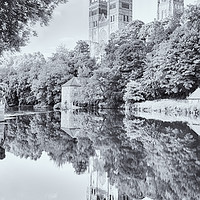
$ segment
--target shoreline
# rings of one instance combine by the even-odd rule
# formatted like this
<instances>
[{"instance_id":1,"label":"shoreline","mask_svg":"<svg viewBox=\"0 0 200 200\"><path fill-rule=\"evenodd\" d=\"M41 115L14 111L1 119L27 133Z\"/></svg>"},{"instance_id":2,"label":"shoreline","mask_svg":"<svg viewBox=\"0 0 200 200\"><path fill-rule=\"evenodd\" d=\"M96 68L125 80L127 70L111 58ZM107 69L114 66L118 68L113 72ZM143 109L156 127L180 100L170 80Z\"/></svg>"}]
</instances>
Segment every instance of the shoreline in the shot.
<instances>
[{"instance_id":1,"label":"shoreline","mask_svg":"<svg viewBox=\"0 0 200 200\"><path fill-rule=\"evenodd\" d=\"M159 120L167 122L180 122L187 123L188 126L200 136L200 101L184 100L160 100L158 101L148 101L127 105L126 106L126 114L130 116L133 115L137 117L141 117L146 119L150 119Z\"/></svg>"},{"instance_id":2,"label":"shoreline","mask_svg":"<svg viewBox=\"0 0 200 200\"><path fill-rule=\"evenodd\" d=\"M147 101L138 103L130 104L125 106L126 110L133 110L143 112L147 112L147 113L151 112L158 113L164 113L169 114L167 113L180 115L184 114L185 115L191 115L200 116L200 100L171 100L163 99L165 100L161 100Z\"/></svg>"}]
</instances>

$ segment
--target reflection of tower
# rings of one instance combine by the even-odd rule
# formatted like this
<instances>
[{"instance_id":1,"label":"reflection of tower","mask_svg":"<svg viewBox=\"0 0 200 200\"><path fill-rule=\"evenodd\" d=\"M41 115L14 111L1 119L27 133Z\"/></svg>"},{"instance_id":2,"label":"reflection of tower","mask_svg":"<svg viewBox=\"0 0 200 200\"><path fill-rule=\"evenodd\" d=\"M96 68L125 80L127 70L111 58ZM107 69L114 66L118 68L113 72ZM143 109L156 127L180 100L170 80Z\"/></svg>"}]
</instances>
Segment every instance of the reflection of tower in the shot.
<instances>
[{"instance_id":1,"label":"reflection of tower","mask_svg":"<svg viewBox=\"0 0 200 200\"><path fill-rule=\"evenodd\" d=\"M0 122L0 146L4 141L5 137L4 132L4 124L1 124Z\"/></svg>"},{"instance_id":2,"label":"reflection of tower","mask_svg":"<svg viewBox=\"0 0 200 200\"><path fill-rule=\"evenodd\" d=\"M3 144L5 139L4 128L4 124L0 124L0 159L4 159L5 157L5 150L2 146L2 144Z\"/></svg>"},{"instance_id":3,"label":"reflection of tower","mask_svg":"<svg viewBox=\"0 0 200 200\"><path fill-rule=\"evenodd\" d=\"M5 101L3 97L2 97L0 93L0 122L4 121L4 117L5 105Z\"/></svg>"},{"instance_id":4,"label":"reflection of tower","mask_svg":"<svg viewBox=\"0 0 200 200\"><path fill-rule=\"evenodd\" d=\"M184 0L158 0L157 17L158 20L162 20L169 17L176 17L177 15L182 13L184 9Z\"/></svg>"},{"instance_id":5,"label":"reflection of tower","mask_svg":"<svg viewBox=\"0 0 200 200\"><path fill-rule=\"evenodd\" d=\"M110 180L109 180L107 172L105 172L104 168L104 164L105 164L103 159L101 156L99 151L96 151L96 156L95 156L90 159L89 171L90 177L89 175L89 180L88 195L87 200L118 200L118 190L115 186L110 184Z\"/></svg>"},{"instance_id":6,"label":"reflection of tower","mask_svg":"<svg viewBox=\"0 0 200 200\"><path fill-rule=\"evenodd\" d=\"M4 148L0 146L0 160L2 160L6 157L5 153L5 149Z\"/></svg>"},{"instance_id":7,"label":"reflection of tower","mask_svg":"<svg viewBox=\"0 0 200 200\"><path fill-rule=\"evenodd\" d=\"M91 49L91 54L94 56L102 55L104 50L105 45L108 41L111 33L115 32L124 28L131 20L132 22L132 0L90 0L89 9L89 37Z\"/></svg>"}]
</instances>

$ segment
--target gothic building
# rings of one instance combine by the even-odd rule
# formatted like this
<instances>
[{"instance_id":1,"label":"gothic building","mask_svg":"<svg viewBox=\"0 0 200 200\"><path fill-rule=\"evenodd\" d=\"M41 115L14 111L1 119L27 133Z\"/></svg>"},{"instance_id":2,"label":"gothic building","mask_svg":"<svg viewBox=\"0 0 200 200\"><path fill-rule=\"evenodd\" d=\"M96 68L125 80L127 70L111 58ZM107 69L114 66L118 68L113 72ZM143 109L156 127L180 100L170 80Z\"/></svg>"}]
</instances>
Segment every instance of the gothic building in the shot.
<instances>
[{"instance_id":1,"label":"gothic building","mask_svg":"<svg viewBox=\"0 0 200 200\"><path fill-rule=\"evenodd\" d=\"M89 9L89 37L91 49L91 55L95 55L103 53L101 52L104 48L105 44L108 42L110 34L117 31L123 29L131 20L132 22L132 0L90 0Z\"/></svg>"},{"instance_id":2,"label":"gothic building","mask_svg":"<svg viewBox=\"0 0 200 200\"><path fill-rule=\"evenodd\" d=\"M184 0L158 0L158 5L157 18L158 20L162 20L169 17L176 16L178 14L182 13L184 9Z\"/></svg>"},{"instance_id":3,"label":"gothic building","mask_svg":"<svg viewBox=\"0 0 200 200\"><path fill-rule=\"evenodd\" d=\"M89 5L89 38L91 50L91 55L94 56L102 55L104 51L105 44L108 42L110 35L118 30L122 29L132 20L133 8L133 0L90 0ZM166 18L171 17L183 12L184 8L184 0L158 0L157 16L157 20L162 20Z\"/></svg>"}]
</instances>

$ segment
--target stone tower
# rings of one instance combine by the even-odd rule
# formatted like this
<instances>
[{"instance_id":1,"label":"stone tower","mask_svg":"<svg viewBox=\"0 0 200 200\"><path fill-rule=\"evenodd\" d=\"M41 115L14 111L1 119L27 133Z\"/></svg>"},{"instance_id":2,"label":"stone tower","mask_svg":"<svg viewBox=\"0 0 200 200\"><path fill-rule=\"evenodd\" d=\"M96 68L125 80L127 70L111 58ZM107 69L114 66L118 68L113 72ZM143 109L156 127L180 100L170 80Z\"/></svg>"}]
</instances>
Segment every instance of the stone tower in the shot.
<instances>
[{"instance_id":1,"label":"stone tower","mask_svg":"<svg viewBox=\"0 0 200 200\"><path fill-rule=\"evenodd\" d=\"M184 0L158 0L158 5L157 18L158 20L162 20L169 17L176 17L176 15L182 13L184 9Z\"/></svg>"},{"instance_id":2,"label":"stone tower","mask_svg":"<svg viewBox=\"0 0 200 200\"><path fill-rule=\"evenodd\" d=\"M110 19L109 22L109 34L110 34L119 30L123 29L131 20L132 22L132 0L108 0L108 15Z\"/></svg>"},{"instance_id":3,"label":"stone tower","mask_svg":"<svg viewBox=\"0 0 200 200\"><path fill-rule=\"evenodd\" d=\"M103 48L104 50L105 45L108 41L111 33L115 32L115 31L123 29L131 20L132 22L132 0L90 0L89 7L89 38L91 49L91 54L94 55L102 54Z\"/></svg>"}]
</instances>

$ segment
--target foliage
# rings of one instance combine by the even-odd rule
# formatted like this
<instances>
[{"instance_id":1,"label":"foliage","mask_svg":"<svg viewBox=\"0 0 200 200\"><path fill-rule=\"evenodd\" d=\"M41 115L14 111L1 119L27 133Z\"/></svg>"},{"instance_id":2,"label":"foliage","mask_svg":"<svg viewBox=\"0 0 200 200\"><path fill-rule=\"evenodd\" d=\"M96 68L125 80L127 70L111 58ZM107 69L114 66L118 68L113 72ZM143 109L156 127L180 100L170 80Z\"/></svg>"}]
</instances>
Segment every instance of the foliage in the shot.
<instances>
[{"instance_id":1,"label":"foliage","mask_svg":"<svg viewBox=\"0 0 200 200\"><path fill-rule=\"evenodd\" d=\"M147 60L145 68L143 75L140 80L137 81L142 84L138 84L138 88L135 88L135 84L131 90L129 85L127 89L127 94L125 94L127 101L128 101L137 97L137 93L135 94L131 91L138 90L136 91L143 89L140 92L144 91L144 100L148 99L149 100L163 98L185 98L192 92L200 85L200 58L199 60L200 52L200 39L199 30L200 30L198 21L200 16L199 11L199 5L192 5L188 7L181 19L181 24L177 22L172 21L169 25L164 27L168 31L167 38L165 33L159 28L160 32L153 28L156 32L152 34L155 36L160 33L162 37L156 41L157 43L147 55Z\"/></svg>"},{"instance_id":2,"label":"foliage","mask_svg":"<svg viewBox=\"0 0 200 200\"><path fill-rule=\"evenodd\" d=\"M135 81L131 81L127 84L126 88L126 92L124 96L124 101L127 103L133 103L145 100L143 92L144 94L144 91L142 89L141 84Z\"/></svg>"},{"instance_id":3,"label":"foliage","mask_svg":"<svg viewBox=\"0 0 200 200\"><path fill-rule=\"evenodd\" d=\"M17 0L13 1L7 0L1 0L0 3L1 12L0 13L0 55L5 51L9 50L14 51L16 50L19 51L20 47L25 45L28 42L30 35L36 35L32 28L38 21L42 25L47 25L51 18L54 10L60 3L66 3L66 0L36 0L38 1L33 0L25 1Z\"/></svg>"},{"instance_id":4,"label":"foliage","mask_svg":"<svg viewBox=\"0 0 200 200\"><path fill-rule=\"evenodd\" d=\"M200 85L200 49L199 20L200 16L199 9L199 5L190 5L185 11L182 17L167 19L161 22L156 21L146 24L138 20L132 22L122 30L112 34L108 43L105 48L105 54L103 55L100 63L96 63L95 58L90 58L90 47L86 41L78 41L76 47L72 50L68 50L65 46L60 46L52 56L45 60L42 54L25 55L18 57L13 57L8 60L1 61L0 76L0 81L8 86L8 90L6 96L7 100L10 105L48 105L53 106L61 101L61 85L73 77L77 76L82 84L82 87L78 101L82 105L97 105L103 102L105 107L114 108L120 107L125 102L131 102L164 98L185 98Z\"/></svg>"},{"instance_id":5,"label":"foliage","mask_svg":"<svg viewBox=\"0 0 200 200\"><path fill-rule=\"evenodd\" d=\"M96 96L98 100L107 103L106 107L113 108L119 107L123 102L124 89L129 79L137 79L142 76L145 64L146 54L146 49L145 45L143 41L139 39L139 32L141 28L144 23L138 20L132 22L124 29L113 34L105 50L106 53L102 59L100 67L96 70L94 72L93 76L88 80L90 87L94 88L91 93L94 94L91 96Z\"/></svg>"},{"instance_id":6,"label":"foliage","mask_svg":"<svg viewBox=\"0 0 200 200\"><path fill-rule=\"evenodd\" d=\"M52 106L60 102L61 102L61 86L66 82L73 77L78 75L81 78L87 78L91 77L94 70L96 66L95 60L90 57L89 48L88 44L84 41L79 41L74 49L70 51L63 46L58 47L56 51L50 58L46 59L44 57L41 53L37 53L19 56L9 57L8 59L2 60L0 69L2 73L0 75L0 81L7 85L6 99L9 105L29 105Z\"/></svg>"},{"instance_id":7,"label":"foliage","mask_svg":"<svg viewBox=\"0 0 200 200\"><path fill-rule=\"evenodd\" d=\"M5 129L5 140L2 147L16 156L38 160L44 151L59 167L67 163L71 163L78 174L85 172L89 165L95 170L100 172L109 179L109 183L117 188L120 195L126 195L131 199L141 199L147 196L153 199L184 199L182 198L192 199L199 198L199 170L200 164L199 159L199 137L186 123L176 122L165 122L154 120L148 120L132 116L125 116L118 111L112 110L108 110L101 113L73 113L71 119L75 118L78 123L79 128L73 139L73 131L65 132L60 128L60 113L53 113L39 114L27 116L19 116L14 119L9 119ZM91 157L97 158L94 167L89 161ZM95 152L100 152L100 156L95 156ZM65 127L69 124L62 123Z\"/></svg>"}]
</instances>

